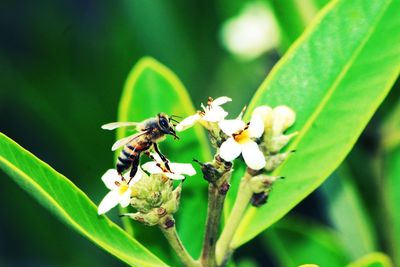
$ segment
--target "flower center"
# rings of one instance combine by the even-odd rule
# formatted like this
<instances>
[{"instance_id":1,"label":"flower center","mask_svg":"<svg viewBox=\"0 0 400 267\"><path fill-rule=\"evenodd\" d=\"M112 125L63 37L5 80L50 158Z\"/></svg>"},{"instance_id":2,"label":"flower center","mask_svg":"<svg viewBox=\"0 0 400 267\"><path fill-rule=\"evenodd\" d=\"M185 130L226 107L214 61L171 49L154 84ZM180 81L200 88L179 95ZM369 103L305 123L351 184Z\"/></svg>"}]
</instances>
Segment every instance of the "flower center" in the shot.
<instances>
[{"instance_id":1,"label":"flower center","mask_svg":"<svg viewBox=\"0 0 400 267\"><path fill-rule=\"evenodd\" d=\"M250 140L249 131L246 129L242 131L237 134L234 134L232 135L235 141L240 144L243 144L249 141Z\"/></svg>"},{"instance_id":2,"label":"flower center","mask_svg":"<svg viewBox=\"0 0 400 267\"><path fill-rule=\"evenodd\" d=\"M128 185L125 181L123 182L119 185L119 195L123 195L128 189L129 187Z\"/></svg>"}]
</instances>

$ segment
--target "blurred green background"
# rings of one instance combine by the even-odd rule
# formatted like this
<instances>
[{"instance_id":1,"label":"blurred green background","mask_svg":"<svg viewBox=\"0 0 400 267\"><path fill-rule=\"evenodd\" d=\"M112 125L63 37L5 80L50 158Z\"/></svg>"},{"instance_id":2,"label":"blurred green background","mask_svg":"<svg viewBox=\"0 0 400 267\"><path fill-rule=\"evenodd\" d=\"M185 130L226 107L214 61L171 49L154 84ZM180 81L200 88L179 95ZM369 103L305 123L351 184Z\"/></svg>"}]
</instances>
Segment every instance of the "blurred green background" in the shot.
<instances>
[{"instance_id":1,"label":"blurred green background","mask_svg":"<svg viewBox=\"0 0 400 267\"><path fill-rule=\"evenodd\" d=\"M143 56L152 56L173 70L187 87L196 106L210 96L228 95L235 100L226 108L235 115L246 104L278 58L296 38L316 13L328 1L318 0L294 1L172 1L155 0L149 1L31 1L3 1L0 10L0 130L69 178L97 204L106 192L100 178L107 168L112 167L113 155L110 150L115 135L100 130L100 125L116 119L118 102L125 79L132 66ZM124 265L62 224L11 181L4 173L0 173L0 209L2 213L0 221L0 266L120 266ZM349 253L343 261L350 260L374 248L385 251L390 250L383 228L374 226L381 224L379 189L381 185L379 166L388 155L381 151L382 125L399 101L399 84L397 84L371 122L341 169L346 170L335 173L322 188L307 198L289 216L339 230L341 226L336 223L331 196L339 176L351 176L361 205L376 239L363 250ZM303 235L297 236L282 222L275 230L242 247L234 257L246 266L268 262L273 266L284 265L275 245L290 239L305 243ZM240 55L229 37L232 20L252 8L258 9L274 30L270 31L264 48L243 47ZM295 222L299 233L316 228ZM115 210L111 215L114 221L119 221ZM253 51L243 55L243 49Z\"/></svg>"}]
</instances>

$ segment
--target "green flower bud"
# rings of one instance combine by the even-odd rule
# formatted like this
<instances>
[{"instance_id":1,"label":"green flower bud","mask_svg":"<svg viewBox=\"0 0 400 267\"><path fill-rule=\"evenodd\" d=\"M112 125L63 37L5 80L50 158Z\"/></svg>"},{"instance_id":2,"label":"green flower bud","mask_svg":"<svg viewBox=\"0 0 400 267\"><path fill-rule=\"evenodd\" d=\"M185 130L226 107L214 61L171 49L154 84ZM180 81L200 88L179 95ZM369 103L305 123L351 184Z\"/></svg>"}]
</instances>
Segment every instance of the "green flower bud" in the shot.
<instances>
[{"instance_id":1,"label":"green flower bud","mask_svg":"<svg viewBox=\"0 0 400 267\"><path fill-rule=\"evenodd\" d=\"M145 176L135 184L133 186L132 191L131 206L135 208L138 212L134 213L124 214L131 218L147 225L153 225L160 224L164 221L163 218L171 215L176 212L179 206L180 195L182 186L180 184L177 188L173 189L173 182L169 179L165 179L162 174L153 174L149 176Z\"/></svg>"},{"instance_id":2,"label":"green flower bud","mask_svg":"<svg viewBox=\"0 0 400 267\"><path fill-rule=\"evenodd\" d=\"M294 133L288 135L284 135L282 134L271 138L267 148L269 152L273 154L279 152L283 147L287 145L287 144L292 138L298 134L298 132L294 132Z\"/></svg>"},{"instance_id":3,"label":"green flower bud","mask_svg":"<svg viewBox=\"0 0 400 267\"><path fill-rule=\"evenodd\" d=\"M262 175L258 175L256 176L251 178L250 181L250 186L251 190L255 193L260 193L265 191L269 189L274 182L275 181L281 177L275 176Z\"/></svg>"},{"instance_id":4,"label":"green flower bud","mask_svg":"<svg viewBox=\"0 0 400 267\"><path fill-rule=\"evenodd\" d=\"M159 216L153 212L146 213L136 212L137 213L132 213L124 214L124 216L127 216L137 221L150 226L156 225L158 224L160 220Z\"/></svg>"},{"instance_id":5,"label":"green flower bud","mask_svg":"<svg viewBox=\"0 0 400 267\"><path fill-rule=\"evenodd\" d=\"M287 152L283 153L280 153L275 155L267 156L265 157L266 161L265 170L268 171L272 171L278 167L288 156L288 155L292 153L293 152Z\"/></svg>"}]
</instances>

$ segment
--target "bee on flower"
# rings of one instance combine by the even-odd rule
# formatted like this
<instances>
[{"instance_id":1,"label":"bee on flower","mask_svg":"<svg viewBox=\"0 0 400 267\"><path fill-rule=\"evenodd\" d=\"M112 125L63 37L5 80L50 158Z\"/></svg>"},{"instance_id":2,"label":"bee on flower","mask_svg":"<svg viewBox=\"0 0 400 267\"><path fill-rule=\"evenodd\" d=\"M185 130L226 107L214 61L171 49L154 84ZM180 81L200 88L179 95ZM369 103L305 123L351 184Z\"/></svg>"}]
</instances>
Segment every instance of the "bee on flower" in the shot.
<instances>
[{"instance_id":1,"label":"bee on flower","mask_svg":"<svg viewBox=\"0 0 400 267\"><path fill-rule=\"evenodd\" d=\"M145 199L154 197L154 192L149 194L149 190L140 190L144 187L152 187L157 184L161 188L166 188L171 189L166 184L169 179L176 180L183 180L185 175L192 176L196 174L196 172L192 165L187 163L172 163L167 159L167 163L156 153L151 153L150 156L154 160L146 163L139 167L134 177L131 179L128 172L122 176L114 169L109 169L101 178L105 185L110 191L102 200L98 208L98 214L101 215L107 212L119 204L122 207L127 207L130 203L132 206L132 198L138 197L145 198ZM143 170L149 173L151 175L147 175ZM169 169L165 166L169 163Z\"/></svg>"}]
</instances>

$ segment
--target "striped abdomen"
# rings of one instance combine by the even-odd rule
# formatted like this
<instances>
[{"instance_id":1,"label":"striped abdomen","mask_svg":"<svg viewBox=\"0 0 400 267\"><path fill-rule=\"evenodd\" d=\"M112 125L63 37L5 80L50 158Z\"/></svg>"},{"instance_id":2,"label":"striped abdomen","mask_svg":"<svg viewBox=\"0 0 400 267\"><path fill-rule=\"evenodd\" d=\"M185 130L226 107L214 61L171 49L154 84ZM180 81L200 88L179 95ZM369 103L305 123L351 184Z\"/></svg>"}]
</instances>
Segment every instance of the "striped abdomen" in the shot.
<instances>
[{"instance_id":1,"label":"striped abdomen","mask_svg":"<svg viewBox=\"0 0 400 267\"><path fill-rule=\"evenodd\" d=\"M135 175L138 165L139 165L139 161L140 153L146 150L150 147L147 143L137 143L133 144L127 144L123 149L117 159L117 161L116 168L118 173L121 173L128 169L132 166L132 169L131 174Z\"/></svg>"}]
</instances>

